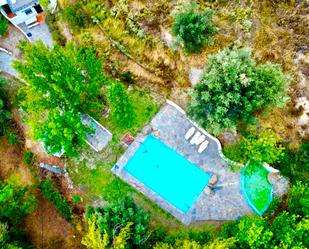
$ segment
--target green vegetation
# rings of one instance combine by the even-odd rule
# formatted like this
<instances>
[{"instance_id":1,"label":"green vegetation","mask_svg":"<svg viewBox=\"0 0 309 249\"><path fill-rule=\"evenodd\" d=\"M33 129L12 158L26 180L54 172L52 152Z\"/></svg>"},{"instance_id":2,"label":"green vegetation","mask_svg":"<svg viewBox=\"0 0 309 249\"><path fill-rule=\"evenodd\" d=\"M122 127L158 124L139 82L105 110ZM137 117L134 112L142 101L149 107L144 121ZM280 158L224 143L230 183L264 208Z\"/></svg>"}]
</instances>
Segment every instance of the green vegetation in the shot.
<instances>
[{"instance_id":1,"label":"green vegetation","mask_svg":"<svg viewBox=\"0 0 309 249\"><path fill-rule=\"evenodd\" d=\"M114 203L108 205L103 208L94 208L90 207L87 211L87 218L90 219L94 215L96 218L96 224L102 234L107 233L109 238L113 238L115 235L118 236L124 231L121 229L131 222L131 230L132 234L130 238L127 243L133 248L143 248L143 245L147 239L148 234L149 218L150 218L149 214L135 204L133 200L129 198L123 198Z\"/></svg>"},{"instance_id":2,"label":"green vegetation","mask_svg":"<svg viewBox=\"0 0 309 249\"><path fill-rule=\"evenodd\" d=\"M133 127L132 126L135 121L135 115L134 108L127 93L126 92L124 85L119 82L116 82L110 86L109 93L109 101L111 105L112 117L120 127L127 128Z\"/></svg>"},{"instance_id":3,"label":"green vegetation","mask_svg":"<svg viewBox=\"0 0 309 249\"><path fill-rule=\"evenodd\" d=\"M0 36L4 35L7 31L9 27L8 26L8 22L6 18L1 14L0 15Z\"/></svg>"},{"instance_id":4,"label":"green vegetation","mask_svg":"<svg viewBox=\"0 0 309 249\"><path fill-rule=\"evenodd\" d=\"M132 222L128 222L124 227L119 227L120 231L118 235L117 236L113 236L113 240L110 246L109 243L110 238L106 230L105 229L103 234L102 236L99 228L97 228L96 222L96 218L97 217L93 216L92 217L88 219L88 231L82 240L82 244L86 246L89 249L103 249L112 248L116 249L127 248L127 240L130 238L131 232L130 230L133 223Z\"/></svg>"},{"instance_id":5,"label":"green vegetation","mask_svg":"<svg viewBox=\"0 0 309 249\"><path fill-rule=\"evenodd\" d=\"M8 123L10 119L11 121L12 116L10 112L7 110L9 109L3 88L5 84L7 84L6 80L5 79L0 77L0 135L5 133L6 132L8 128Z\"/></svg>"},{"instance_id":6,"label":"green vegetation","mask_svg":"<svg viewBox=\"0 0 309 249\"><path fill-rule=\"evenodd\" d=\"M281 142L280 138L272 130L268 129L264 130L257 134L257 132L245 133L243 137L237 141L237 143L229 146L224 150L224 154L230 159L240 163L245 164L252 159L253 159L262 163L266 162L271 165L276 162L280 162L284 155L284 147L280 144Z\"/></svg>"},{"instance_id":7,"label":"green vegetation","mask_svg":"<svg viewBox=\"0 0 309 249\"><path fill-rule=\"evenodd\" d=\"M244 170L243 180L244 182L244 190L249 200L257 210L261 213L263 213L271 202L272 185L268 181L268 172L258 161L251 160L248 166Z\"/></svg>"},{"instance_id":8,"label":"green vegetation","mask_svg":"<svg viewBox=\"0 0 309 249\"><path fill-rule=\"evenodd\" d=\"M13 179L7 182L0 181L0 220L7 221L13 224L17 224L22 222L23 216L30 213L34 209L36 205L35 200L35 196L31 192L31 187L21 187L17 181L16 183Z\"/></svg>"},{"instance_id":9,"label":"green vegetation","mask_svg":"<svg viewBox=\"0 0 309 249\"><path fill-rule=\"evenodd\" d=\"M305 183L309 183L309 173L308 169L309 161L309 141L304 140L301 144L299 150L293 151L287 148L280 162L281 163L276 163L275 162L274 167L278 168L283 175L289 178L292 183L296 183L297 181L301 181Z\"/></svg>"},{"instance_id":10,"label":"green vegetation","mask_svg":"<svg viewBox=\"0 0 309 249\"><path fill-rule=\"evenodd\" d=\"M192 1L192 3L181 6L175 17L174 25L172 30L177 37L179 43L183 46L186 53L195 52L200 52L204 45L209 45L213 41L213 37L217 31L217 29L214 25L212 19L215 12L211 10L199 11L196 3Z\"/></svg>"},{"instance_id":11,"label":"green vegetation","mask_svg":"<svg viewBox=\"0 0 309 249\"><path fill-rule=\"evenodd\" d=\"M287 76L282 73L281 66L269 63L257 65L254 59L250 58L250 49L225 49L216 54L208 57L209 64L201 79L200 83L196 85L191 95L192 100L188 107L188 114L202 126L216 134L228 129L236 130L236 126L240 120L246 123L251 123L254 118L254 113L264 109L284 104L287 99L287 88L289 80Z\"/></svg>"},{"instance_id":12,"label":"green vegetation","mask_svg":"<svg viewBox=\"0 0 309 249\"><path fill-rule=\"evenodd\" d=\"M64 217L68 219L72 218L72 214L69 203L65 200L59 192L53 185L52 181L49 179L40 182L40 188L43 196L45 197L52 202L53 202L56 207L63 216Z\"/></svg>"},{"instance_id":13,"label":"green vegetation","mask_svg":"<svg viewBox=\"0 0 309 249\"><path fill-rule=\"evenodd\" d=\"M45 146L49 153L59 153L63 152L69 156L76 156L78 152L85 144L86 133L91 132L90 128L84 126L81 121L81 113L94 114L99 113L103 105L98 98L101 93L100 88L109 82L108 77L103 76L102 65L100 61L96 59L94 54L90 50L78 48L70 44L66 47L55 46L52 50L40 42L36 44L22 44L21 49L24 53L23 57L24 61L15 61L14 66L28 84L21 88L23 98L21 102L22 107L27 112L28 116L27 120L32 130L34 138L43 141Z\"/></svg>"}]
</instances>

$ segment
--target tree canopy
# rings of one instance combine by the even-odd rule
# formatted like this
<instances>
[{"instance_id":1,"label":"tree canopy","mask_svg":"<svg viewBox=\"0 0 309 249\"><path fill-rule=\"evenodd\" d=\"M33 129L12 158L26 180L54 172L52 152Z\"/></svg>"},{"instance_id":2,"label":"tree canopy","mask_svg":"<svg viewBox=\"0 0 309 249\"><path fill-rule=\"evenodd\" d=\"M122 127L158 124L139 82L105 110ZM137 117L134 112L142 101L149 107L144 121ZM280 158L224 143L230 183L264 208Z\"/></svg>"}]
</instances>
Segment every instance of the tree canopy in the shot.
<instances>
[{"instance_id":1,"label":"tree canopy","mask_svg":"<svg viewBox=\"0 0 309 249\"><path fill-rule=\"evenodd\" d=\"M31 192L29 187L21 187L18 183L14 181L10 181L6 182L0 181L0 220L9 222L14 224L23 222L22 221L23 216L30 213L34 208L36 204L35 197Z\"/></svg>"},{"instance_id":2,"label":"tree canopy","mask_svg":"<svg viewBox=\"0 0 309 249\"><path fill-rule=\"evenodd\" d=\"M228 128L235 130L239 121L249 122L253 120L254 113L263 109L284 104L287 99L287 89L290 78L283 73L280 65L269 63L257 65L255 61L251 56L251 50L247 48L239 49L233 49L225 49L215 54L208 57L208 67L203 74L200 82L195 87L191 95L192 99L187 110L189 115L205 128L217 134Z\"/></svg>"},{"instance_id":3,"label":"tree canopy","mask_svg":"<svg viewBox=\"0 0 309 249\"><path fill-rule=\"evenodd\" d=\"M112 113L112 117L121 127L128 128L132 126L135 120L135 113L131 102L124 86L124 85L119 82L114 82L111 86L109 90L109 101L111 105Z\"/></svg>"},{"instance_id":4,"label":"tree canopy","mask_svg":"<svg viewBox=\"0 0 309 249\"><path fill-rule=\"evenodd\" d=\"M125 240L129 247L136 248L142 248L143 243L147 240L147 236L149 223L149 213L145 212L142 208L137 206L132 199L128 198L124 198L102 208L89 208L87 211L87 218L90 219L94 215L96 218L96 224L102 234L107 233L109 238L113 238L115 236L120 236L117 243L120 243L120 240ZM131 231L131 235L129 239L124 239L128 233L128 231ZM123 230L129 223L133 223L130 226L130 230L127 229ZM116 242L109 241L110 245L111 244ZM121 234L122 231L124 234Z\"/></svg>"},{"instance_id":5,"label":"tree canopy","mask_svg":"<svg viewBox=\"0 0 309 249\"><path fill-rule=\"evenodd\" d=\"M86 133L90 132L88 128L82 125L81 118L82 113L90 114L100 112L103 103L98 100L101 93L101 88L109 82L109 78L103 75L102 64L89 49L80 48L69 44L65 47L55 46L52 48L45 46L41 41L36 44L30 44L22 43L21 48L23 55L23 61L14 61L14 66L26 83L21 89L21 105L28 115L27 120L36 139L42 140L50 153L59 153L63 152L69 156L75 156L79 148L85 144Z\"/></svg>"},{"instance_id":6,"label":"tree canopy","mask_svg":"<svg viewBox=\"0 0 309 249\"><path fill-rule=\"evenodd\" d=\"M172 30L177 36L178 41L184 48L185 52L189 53L192 52L199 52L203 46L212 42L214 34L217 32L217 28L214 25L212 20L214 13L214 11L208 9L203 11L199 10L197 5L194 1L193 3L183 5L180 10L176 13L174 23Z\"/></svg>"}]
</instances>

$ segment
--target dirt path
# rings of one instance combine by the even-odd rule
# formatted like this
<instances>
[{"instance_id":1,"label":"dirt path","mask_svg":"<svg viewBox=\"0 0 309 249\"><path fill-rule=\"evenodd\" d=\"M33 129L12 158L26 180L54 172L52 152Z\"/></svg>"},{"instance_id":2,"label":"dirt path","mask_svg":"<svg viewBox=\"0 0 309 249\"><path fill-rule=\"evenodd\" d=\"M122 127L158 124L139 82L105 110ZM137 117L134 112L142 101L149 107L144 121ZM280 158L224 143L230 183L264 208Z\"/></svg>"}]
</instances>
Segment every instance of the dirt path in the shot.
<instances>
[{"instance_id":1,"label":"dirt path","mask_svg":"<svg viewBox=\"0 0 309 249\"><path fill-rule=\"evenodd\" d=\"M35 248L54 249L76 249L83 248L80 243L81 238L77 234L76 229L66 220L60 216L53 204L44 198L38 192L37 197L37 209L24 219L24 228L26 231L29 242L33 244ZM22 152L16 147L10 144L5 137L0 137L0 179L6 179L12 176L17 176L23 185L33 184L35 180L28 166L24 164Z\"/></svg>"}]
</instances>

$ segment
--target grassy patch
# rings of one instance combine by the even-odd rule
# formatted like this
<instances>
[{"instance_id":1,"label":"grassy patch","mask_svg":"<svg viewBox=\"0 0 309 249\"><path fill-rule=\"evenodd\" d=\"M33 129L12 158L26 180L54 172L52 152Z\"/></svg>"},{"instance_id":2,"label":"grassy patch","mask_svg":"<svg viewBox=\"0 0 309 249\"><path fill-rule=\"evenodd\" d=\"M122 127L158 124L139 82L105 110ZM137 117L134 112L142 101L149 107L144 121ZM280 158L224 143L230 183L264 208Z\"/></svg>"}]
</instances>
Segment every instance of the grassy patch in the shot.
<instances>
[{"instance_id":1,"label":"grassy patch","mask_svg":"<svg viewBox=\"0 0 309 249\"><path fill-rule=\"evenodd\" d=\"M271 191L272 187L267 178L268 172L259 162L251 160L249 164L245 169L244 174L244 187L247 195L250 201L256 208L259 212L263 212L267 207L269 204Z\"/></svg>"}]
</instances>

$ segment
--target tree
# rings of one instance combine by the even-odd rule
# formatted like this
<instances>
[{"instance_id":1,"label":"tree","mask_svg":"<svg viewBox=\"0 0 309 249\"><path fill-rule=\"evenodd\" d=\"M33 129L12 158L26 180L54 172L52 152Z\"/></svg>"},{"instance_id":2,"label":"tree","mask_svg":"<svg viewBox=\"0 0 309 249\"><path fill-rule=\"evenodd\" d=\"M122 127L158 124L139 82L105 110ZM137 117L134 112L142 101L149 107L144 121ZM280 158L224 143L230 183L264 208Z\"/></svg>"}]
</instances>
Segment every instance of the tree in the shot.
<instances>
[{"instance_id":1,"label":"tree","mask_svg":"<svg viewBox=\"0 0 309 249\"><path fill-rule=\"evenodd\" d=\"M205 45L211 43L216 32L217 32L217 28L213 24L212 20L214 13L212 10L208 10L202 11L198 10L197 4L195 2L188 4L181 7L180 11L176 13L174 24L172 29L173 33L177 36L178 42L183 46L186 53L195 52L200 52L201 48Z\"/></svg>"},{"instance_id":2,"label":"tree","mask_svg":"<svg viewBox=\"0 0 309 249\"><path fill-rule=\"evenodd\" d=\"M6 182L0 181L0 220L4 221L8 221L14 224L23 222L22 221L23 216L30 213L34 209L36 205L35 200L35 196L31 192L29 187L24 187L20 186L17 182L11 181Z\"/></svg>"},{"instance_id":3,"label":"tree","mask_svg":"<svg viewBox=\"0 0 309 249\"><path fill-rule=\"evenodd\" d=\"M135 118L135 113L133 107L133 106L125 89L124 85L119 82L114 82L116 83L112 84L109 90L109 99L111 106L112 114L112 118L116 121L118 125L124 128L128 128L132 126L134 122Z\"/></svg>"},{"instance_id":4,"label":"tree","mask_svg":"<svg viewBox=\"0 0 309 249\"><path fill-rule=\"evenodd\" d=\"M128 222L126 226L122 228L121 229L119 233L116 237L114 237L111 247L110 248L109 243L110 239L106 230L104 232L102 236L100 230L96 225L96 217L94 214L92 217L87 220L88 224L88 230L86 234L83 238L82 240L82 244L86 246L89 249L105 249L109 248L120 249L125 249L126 247L127 241L130 237L131 234L130 229L133 223L129 222Z\"/></svg>"},{"instance_id":5,"label":"tree","mask_svg":"<svg viewBox=\"0 0 309 249\"><path fill-rule=\"evenodd\" d=\"M102 235L107 232L109 238L120 235L122 229L129 223L131 223L130 228L132 235L127 241L128 245L133 248L137 248L142 247L143 243L147 240L147 236L149 223L149 213L144 211L142 208L136 206L133 200L126 197L123 199L102 208L89 208L86 215L88 219L95 215L96 217L96 224L100 231ZM128 235L124 236L127 233L128 229L125 229L126 233L123 232L122 237L122 241ZM109 243L110 244L114 243L111 240Z\"/></svg>"},{"instance_id":6,"label":"tree","mask_svg":"<svg viewBox=\"0 0 309 249\"><path fill-rule=\"evenodd\" d=\"M304 217L309 216L309 185L301 182L296 182L289 190L288 197L287 202L288 200L288 210L290 213L300 215Z\"/></svg>"},{"instance_id":7,"label":"tree","mask_svg":"<svg viewBox=\"0 0 309 249\"><path fill-rule=\"evenodd\" d=\"M8 110L7 100L6 100L4 92L3 87L6 83L6 80L0 77L0 136L6 130L8 125L7 124L10 119L11 121L12 116L10 112Z\"/></svg>"},{"instance_id":8,"label":"tree","mask_svg":"<svg viewBox=\"0 0 309 249\"><path fill-rule=\"evenodd\" d=\"M252 159L253 159L262 163L266 162L270 164L278 162L283 158L284 154L284 147L280 144L281 140L272 130L268 129L262 131L259 133L251 133L242 137L236 144L228 146L224 151L225 155L229 158L240 163L245 164Z\"/></svg>"},{"instance_id":9,"label":"tree","mask_svg":"<svg viewBox=\"0 0 309 249\"><path fill-rule=\"evenodd\" d=\"M4 35L6 33L8 29L8 22L6 18L0 13L0 36Z\"/></svg>"},{"instance_id":10,"label":"tree","mask_svg":"<svg viewBox=\"0 0 309 249\"><path fill-rule=\"evenodd\" d=\"M21 89L22 96L21 105L28 115L27 120L31 128L35 138L44 142L47 148L50 153L63 152L69 156L76 156L80 147L84 146L86 134L89 132L89 128L83 126L81 120L81 113L92 114L99 113L103 104L99 100L102 86L108 84L109 78L103 75L102 64L89 49L79 48L70 44L66 47L61 47L56 45L52 48L46 47L41 41L36 44L31 44L21 43L21 49L24 53L22 61L15 61L14 66L27 83Z\"/></svg>"},{"instance_id":11,"label":"tree","mask_svg":"<svg viewBox=\"0 0 309 249\"><path fill-rule=\"evenodd\" d=\"M287 90L289 79L286 75L284 75L280 66L276 64L267 63L262 65L256 65L255 60L250 57L251 49L237 49L225 49L208 58L209 63L208 67L202 76L200 83L196 85L191 95L192 99L187 110L189 116L196 120L200 125L217 134L228 128L235 130L239 120L249 123L253 120L255 112L268 108L284 104L287 99Z\"/></svg>"}]
</instances>

